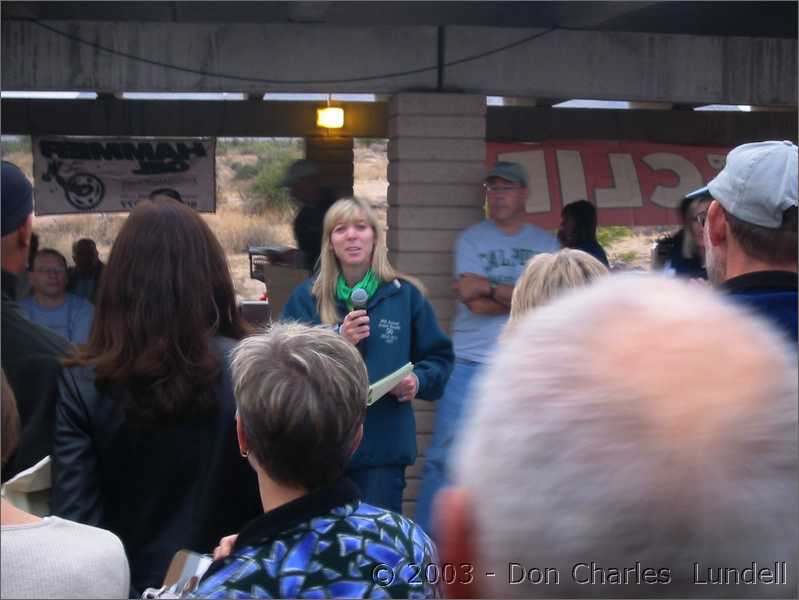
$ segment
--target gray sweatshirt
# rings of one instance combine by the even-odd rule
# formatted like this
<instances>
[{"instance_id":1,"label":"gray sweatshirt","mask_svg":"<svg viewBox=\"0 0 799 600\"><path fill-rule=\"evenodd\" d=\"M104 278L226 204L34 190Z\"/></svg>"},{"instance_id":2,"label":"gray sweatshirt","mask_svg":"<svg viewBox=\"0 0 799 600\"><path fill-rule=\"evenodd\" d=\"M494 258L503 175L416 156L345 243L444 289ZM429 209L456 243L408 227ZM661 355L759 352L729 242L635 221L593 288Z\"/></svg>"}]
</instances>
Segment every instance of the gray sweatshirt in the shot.
<instances>
[{"instance_id":1,"label":"gray sweatshirt","mask_svg":"<svg viewBox=\"0 0 799 600\"><path fill-rule=\"evenodd\" d=\"M129 590L129 566L122 543L115 535L108 531L54 517L48 517L37 523L7 526L1 528L2 542L0 549L0 598L127 598Z\"/></svg>"}]
</instances>

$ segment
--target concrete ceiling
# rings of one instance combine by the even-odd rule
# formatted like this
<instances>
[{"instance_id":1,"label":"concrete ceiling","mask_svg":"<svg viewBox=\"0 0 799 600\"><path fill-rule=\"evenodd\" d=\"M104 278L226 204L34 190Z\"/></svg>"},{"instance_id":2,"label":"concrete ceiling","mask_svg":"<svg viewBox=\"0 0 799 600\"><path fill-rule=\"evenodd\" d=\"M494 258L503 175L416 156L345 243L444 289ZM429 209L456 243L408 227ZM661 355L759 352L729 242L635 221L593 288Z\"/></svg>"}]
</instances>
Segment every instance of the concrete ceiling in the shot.
<instances>
[{"instance_id":1,"label":"concrete ceiling","mask_svg":"<svg viewBox=\"0 0 799 600\"><path fill-rule=\"evenodd\" d=\"M314 23L344 26L426 26L447 25L534 28L588 29L604 31L797 38L797 2L461 2L101 2L29 2L7 1L2 3L3 20L27 19L69 21L73 20L90 21L204 23Z\"/></svg>"},{"instance_id":2,"label":"concrete ceiling","mask_svg":"<svg viewBox=\"0 0 799 600\"><path fill-rule=\"evenodd\" d=\"M4 1L2 9L2 88L7 91L88 91L106 94L126 92L242 92L259 99L267 92L307 92L393 94L410 91L431 91L548 99L581 98L694 105L709 104L747 104L761 106L796 106L797 2L26 2Z\"/></svg>"}]
</instances>

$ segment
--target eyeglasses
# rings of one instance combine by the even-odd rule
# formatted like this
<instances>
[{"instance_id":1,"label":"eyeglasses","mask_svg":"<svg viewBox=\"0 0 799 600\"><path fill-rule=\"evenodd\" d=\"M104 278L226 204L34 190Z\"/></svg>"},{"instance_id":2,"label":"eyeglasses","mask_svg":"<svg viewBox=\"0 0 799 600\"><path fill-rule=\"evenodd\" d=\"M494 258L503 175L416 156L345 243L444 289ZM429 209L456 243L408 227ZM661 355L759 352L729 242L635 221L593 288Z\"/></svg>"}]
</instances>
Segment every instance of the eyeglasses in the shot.
<instances>
[{"instance_id":1,"label":"eyeglasses","mask_svg":"<svg viewBox=\"0 0 799 600\"><path fill-rule=\"evenodd\" d=\"M486 192L491 193L500 193L518 190L521 189L521 186L514 186L492 185L484 184L484 188Z\"/></svg>"},{"instance_id":2,"label":"eyeglasses","mask_svg":"<svg viewBox=\"0 0 799 600\"><path fill-rule=\"evenodd\" d=\"M696 222L702 227L704 228L707 217L708 212L707 208L696 215L695 218Z\"/></svg>"},{"instance_id":3,"label":"eyeglasses","mask_svg":"<svg viewBox=\"0 0 799 600\"><path fill-rule=\"evenodd\" d=\"M66 273L66 270L62 268L51 268L49 269L35 269L35 272L38 273L50 275L62 275Z\"/></svg>"}]
</instances>

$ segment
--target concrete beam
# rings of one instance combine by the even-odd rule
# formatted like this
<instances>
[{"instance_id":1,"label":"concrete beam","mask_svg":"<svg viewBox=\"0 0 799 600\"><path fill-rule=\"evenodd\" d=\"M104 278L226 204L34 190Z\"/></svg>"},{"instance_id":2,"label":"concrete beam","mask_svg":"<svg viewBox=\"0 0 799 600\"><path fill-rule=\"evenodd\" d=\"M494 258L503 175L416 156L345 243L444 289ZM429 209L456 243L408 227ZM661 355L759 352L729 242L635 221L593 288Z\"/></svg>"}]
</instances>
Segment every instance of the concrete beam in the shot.
<instances>
[{"instance_id":1,"label":"concrete beam","mask_svg":"<svg viewBox=\"0 0 799 600\"><path fill-rule=\"evenodd\" d=\"M703 36L620 32L513 29L474 27L447 27L447 59L452 61L476 55L539 34L537 38L480 59L448 67L446 71L446 84L464 92L497 95L669 102L675 103L797 105L797 39Z\"/></svg>"},{"instance_id":2,"label":"concrete beam","mask_svg":"<svg viewBox=\"0 0 799 600\"><path fill-rule=\"evenodd\" d=\"M0 102L3 134L94 135L308 137L319 136L321 132L315 125L315 103L301 102L127 101L108 99L91 101L4 99ZM797 139L799 124L796 111L750 112L560 109L529 107L487 107L486 140L509 142L563 138L644 140L665 143L704 145L734 145L758 139ZM472 140L404 138L389 141L389 156L394 161L401 151L412 160L441 160L449 148L454 160L479 160L480 147ZM345 110L345 127L338 136L388 138L389 106L385 103L342 103ZM453 205L477 203L465 189L436 189L430 194L425 186L419 186L420 203L445 202L451 196Z\"/></svg>"},{"instance_id":3,"label":"concrete beam","mask_svg":"<svg viewBox=\"0 0 799 600\"><path fill-rule=\"evenodd\" d=\"M43 24L70 35L71 39L32 22L7 20L2 23L2 83L5 90L176 91L203 91L366 92L391 94L412 89L433 90L436 84L437 35L435 27L350 27L308 24L188 23L49 21ZM559 98L585 98L706 104L796 105L797 101L797 39L733 37L614 32L449 26L447 30L447 60L451 62L486 54L481 58L446 67L446 86L473 94ZM135 60L129 56L181 66L183 70ZM538 34L535 39L498 51L509 44ZM366 78L418 70L410 74L377 79ZM116 54L74 40L76 38L113 50ZM210 73L235 75L245 79L225 78Z\"/></svg>"},{"instance_id":4,"label":"concrete beam","mask_svg":"<svg viewBox=\"0 0 799 600\"><path fill-rule=\"evenodd\" d=\"M551 139L585 139L642 140L661 143L732 146L751 141L770 139L787 139L796 141L798 122L796 109L790 112L745 112L626 110L549 109L518 107L488 107L486 139L497 142L540 141Z\"/></svg>"},{"instance_id":5,"label":"concrete beam","mask_svg":"<svg viewBox=\"0 0 799 600\"><path fill-rule=\"evenodd\" d=\"M111 98L94 100L50 100L4 99L0 102L2 109L2 133L7 134L183 136L201 136L308 137L324 135L324 131L316 127L316 103L306 102L222 101L153 101L119 100ZM336 103L345 110L345 127L335 132L340 137L388 137L388 105L384 103Z\"/></svg>"},{"instance_id":6,"label":"concrete beam","mask_svg":"<svg viewBox=\"0 0 799 600\"><path fill-rule=\"evenodd\" d=\"M436 86L437 40L436 27L341 27L311 24L282 24L47 21L42 24L23 21L2 21L2 82L4 90L145 91L156 92L245 92L267 90L273 92L391 92L409 88L432 89ZM326 83L335 80L347 80L414 70L431 66L429 71L383 79L350 82ZM75 39L113 50L108 52ZM146 61L170 64L182 69L172 68ZM209 73L230 75L238 78L215 76Z\"/></svg>"}]
</instances>

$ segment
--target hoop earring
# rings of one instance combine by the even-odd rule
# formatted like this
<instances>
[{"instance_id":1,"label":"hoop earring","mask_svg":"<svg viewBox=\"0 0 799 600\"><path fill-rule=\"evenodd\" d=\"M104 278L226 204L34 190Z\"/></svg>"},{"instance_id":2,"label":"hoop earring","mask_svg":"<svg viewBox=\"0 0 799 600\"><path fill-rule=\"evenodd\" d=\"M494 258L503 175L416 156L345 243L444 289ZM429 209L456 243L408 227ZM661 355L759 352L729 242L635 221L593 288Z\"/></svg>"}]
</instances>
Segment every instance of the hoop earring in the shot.
<instances>
[{"instance_id":1,"label":"hoop earring","mask_svg":"<svg viewBox=\"0 0 799 600\"><path fill-rule=\"evenodd\" d=\"M246 451L240 450L240 455L245 458L248 458L249 452L250 451Z\"/></svg>"}]
</instances>

